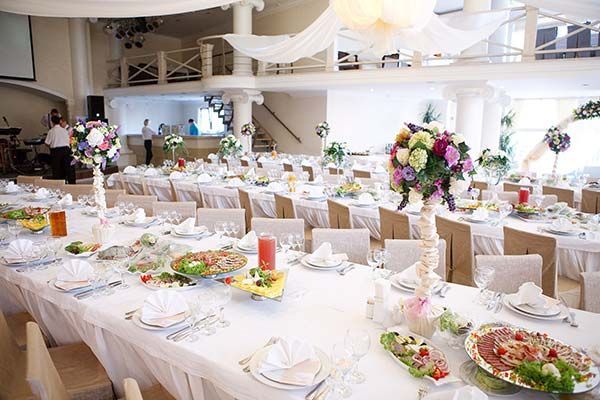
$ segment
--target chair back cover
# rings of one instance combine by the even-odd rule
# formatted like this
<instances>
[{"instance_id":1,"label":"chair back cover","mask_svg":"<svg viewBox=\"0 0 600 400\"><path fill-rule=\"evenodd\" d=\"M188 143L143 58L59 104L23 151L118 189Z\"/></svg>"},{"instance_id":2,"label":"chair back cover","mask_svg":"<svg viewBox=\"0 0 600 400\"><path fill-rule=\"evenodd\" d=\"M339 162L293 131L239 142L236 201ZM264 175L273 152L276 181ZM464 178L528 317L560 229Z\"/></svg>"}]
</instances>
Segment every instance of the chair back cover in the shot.
<instances>
[{"instance_id":1,"label":"chair back cover","mask_svg":"<svg viewBox=\"0 0 600 400\"><path fill-rule=\"evenodd\" d=\"M316 250L323 242L330 242L334 254L339 253L344 253L348 256L348 260L354 263L367 264L367 256L370 246L370 231L367 229L313 229L312 234L312 251Z\"/></svg>"},{"instance_id":2,"label":"chair back cover","mask_svg":"<svg viewBox=\"0 0 600 400\"><path fill-rule=\"evenodd\" d=\"M175 211L179 213L184 219L191 218L196 218L196 209L197 211L196 203L192 201L184 202L171 202L157 201L159 202L154 202L152 206L153 210L153 215L157 216L158 215L164 212L170 212Z\"/></svg>"},{"instance_id":3,"label":"chair back cover","mask_svg":"<svg viewBox=\"0 0 600 400\"><path fill-rule=\"evenodd\" d=\"M396 272L400 272L406 269L420 260L422 252L421 245L421 240L408 240L388 239L384 242L386 251L388 252L388 258L385 262L385 268ZM445 255L446 249L446 241L440 238L438 248L440 254L438 267L433 271L436 273L444 280L446 279L446 259Z\"/></svg>"},{"instance_id":4,"label":"chair back cover","mask_svg":"<svg viewBox=\"0 0 600 400\"><path fill-rule=\"evenodd\" d=\"M308 172L309 176L309 181L314 181L315 175L313 166L302 166L302 171L304 172Z\"/></svg>"},{"instance_id":5,"label":"chair back cover","mask_svg":"<svg viewBox=\"0 0 600 400\"><path fill-rule=\"evenodd\" d=\"M379 207L381 239L383 244L387 239L402 239L406 240L410 239L410 225L408 216L403 213L383 207Z\"/></svg>"},{"instance_id":6,"label":"chair back cover","mask_svg":"<svg viewBox=\"0 0 600 400\"><path fill-rule=\"evenodd\" d=\"M276 213L277 217L282 219L287 218L296 219L296 212L293 200L292 198L276 194L274 194L275 199Z\"/></svg>"},{"instance_id":7,"label":"chair back cover","mask_svg":"<svg viewBox=\"0 0 600 400\"><path fill-rule=\"evenodd\" d=\"M138 195L122 194L117 196L116 202L124 202L128 203L130 202L134 204L138 208L143 208L147 216L151 216L155 214L153 214L153 203L158 202L157 196L151 195Z\"/></svg>"},{"instance_id":8,"label":"chair back cover","mask_svg":"<svg viewBox=\"0 0 600 400\"><path fill-rule=\"evenodd\" d=\"M581 280L580 278L581 289L580 308L583 310L596 313L600 313L600 296L597 295L600 291L600 272L597 271L593 272L585 272L581 273Z\"/></svg>"},{"instance_id":9,"label":"chair back cover","mask_svg":"<svg viewBox=\"0 0 600 400\"><path fill-rule=\"evenodd\" d=\"M371 177L371 173L370 171L358 170L353 170L354 179L355 178L366 178L370 179Z\"/></svg>"},{"instance_id":10,"label":"chair back cover","mask_svg":"<svg viewBox=\"0 0 600 400\"><path fill-rule=\"evenodd\" d=\"M464 285L473 286L473 249L471 228L469 224L455 221L440 216L436 216L436 223L438 235L446 241L446 261L447 281Z\"/></svg>"},{"instance_id":11,"label":"chair back cover","mask_svg":"<svg viewBox=\"0 0 600 400\"><path fill-rule=\"evenodd\" d=\"M476 267L485 266L494 268L495 272L493 280L488 289L496 292L509 293L516 293L521 285L526 282L532 282L541 288L542 284L542 270L543 260L541 256L536 254L531 254L527 255L476 255Z\"/></svg>"},{"instance_id":12,"label":"chair back cover","mask_svg":"<svg viewBox=\"0 0 600 400\"><path fill-rule=\"evenodd\" d=\"M574 190L570 189L556 187L550 186L543 186L542 189L544 195L557 195L557 202L566 202L569 207L574 207L575 198L575 194Z\"/></svg>"},{"instance_id":13,"label":"chair back cover","mask_svg":"<svg viewBox=\"0 0 600 400\"><path fill-rule=\"evenodd\" d=\"M334 201L327 199L328 211L328 215L330 228L335 229L351 229L353 228L350 211L349 207Z\"/></svg>"},{"instance_id":14,"label":"chair back cover","mask_svg":"<svg viewBox=\"0 0 600 400\"><path fill-rule=\"evenodd\" d=\"M246 191L238 187L240 207L245 209L245 222L247 231L249 231L252 224L253 214L252 205L250 197L249 192Z\"/></svg>"},{"instance_id":15,"label":"chair back cover","mask_svg":"<svg viewBox=\"0 0 600 400\"><path fill-rule=\"evenodd\" d=\"M600 213L600 191L595 190L583 189L582 194L581 211L587 213L591 213L596 214Z\"/></svg>"}]
</instances>

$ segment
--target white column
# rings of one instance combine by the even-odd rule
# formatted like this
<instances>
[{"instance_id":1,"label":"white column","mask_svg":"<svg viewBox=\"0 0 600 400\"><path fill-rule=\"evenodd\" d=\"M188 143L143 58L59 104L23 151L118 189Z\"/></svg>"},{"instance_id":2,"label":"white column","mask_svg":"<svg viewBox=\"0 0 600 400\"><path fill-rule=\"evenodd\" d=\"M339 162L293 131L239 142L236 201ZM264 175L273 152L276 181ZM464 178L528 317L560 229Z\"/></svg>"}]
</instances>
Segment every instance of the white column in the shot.
<instances>
[{"instance_id":1,"label":"white column","mask_svg":"<svg viewBox=\"0 0 600 400\"><path fill-rule=\"evenodd\" d=\"M264 100L263 96L260 91L254 90L247 89L239 91L225 92L222 97L225 104L233 103L233 127L234 135L239 138L244 147L244 152L251 152L252 146L251 140L249 140L241 135L241 129L243 125L252 122L252 103L263 104Z\"/></svg>"},{"instance_id":2,"label":"white column","mask_svg":"<svg viewBox=\"0 0 600 400\"><path fill-rule=\"evenodd\" d=\"M499 44L510 45L511 34L510 30L514 26L511 24L506 24L502 26L490 36L490 41L498 44L489 44L489 54L491 55L505 53L511 51L511 50L507 48L500 45ZM492 0L492 9L505 9L510 7L511 0ZM498 63L504 61L506 57L490 57L490 61L494 63Z\"/></svg>"},{"instance_id":3,"label":"white column","mask_svg":"<svg viewBox=\"0 0 600 400\"><path fill-rule=\"evenodd\" d=\"M201 73L203 78L211 77L213 74L213 51L214 45L207 43L202 43L200 47L201 65Z\"/></svg>"},{"instance_id":4,"label":"white column","mask_svg":"<svg viewBox=\"0 0 600 400\"><path fill-rule=\"evenodd\" d=\"M91 74L89 66L90 52L88 44L88 20L84 18L69 18L69 35L71 55L71 62L73 89L73 106L70 112L71 119L78 117L84 117L87 115L86 102L86 96L91 94Z\"/></svg>"},{"instance_id":5,"label":"white column","mask_svg":"<svg viewBox=\"0 0 600 400\"><path fill-rule=\"evenodd\" d=\"M525 21L524 40L522 61L535 61L535 52L537 37L537 29L538 9L530 6L526 6L526 16Z\"/></svg>"},{"instance_id":6,"label":"white column","mask_svg":"<svg viewBox=\"0 0 600 400\"><path fill-rule=\"evenodd\" d=\"M502 130L501 121L505 107L510 104L510 98L501 90L495 92L494 96L486 100L484 105L481 138L481 150L488 148L492 150L498 149Z\"/></svg>"},{"instance_id":7,"label":"white column","mask_svg":"<svg viewBox=\"0 0 600 400\"><path fill-rule=\"evenodd\" d=\"M252 8L256 7L257 11L262 11L264 4L263 0L242 0L233 4L233 34L252 34ZM233 74L236 75L248 76L252 75L252 58L244 55L238 51L234 49L233 58L234 63L233 70ZM231 5L229 4L221 7L225 10L228 9Z\"/></svg>"},{"instance_id":8,"label":"white column","mask_svg":"<svg viewBox=\"0 0 600 400\"><path fill-rule=\"evenodd\" d=\"M489 11L491 8L491 0L464 0L464 4L463 11L466 13L472 13L485 11ZM477 43L469 48L460 53L463 56L469 56L487 54L488 52L488 44L482 41ZM486 57L482 57L480 58L475 58L461 59L460 62L484 62L490 60Z\"/></svg>"}]
</instances>

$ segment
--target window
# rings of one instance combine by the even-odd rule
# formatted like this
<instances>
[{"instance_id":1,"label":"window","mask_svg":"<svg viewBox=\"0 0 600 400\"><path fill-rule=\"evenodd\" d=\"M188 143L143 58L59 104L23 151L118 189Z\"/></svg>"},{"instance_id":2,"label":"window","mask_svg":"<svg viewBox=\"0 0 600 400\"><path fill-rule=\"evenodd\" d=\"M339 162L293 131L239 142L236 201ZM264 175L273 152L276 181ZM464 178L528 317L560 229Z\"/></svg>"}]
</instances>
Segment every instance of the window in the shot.
<instances>
[{"instance_id":1,"label":"window","mask_svg":"<svg viewBox=\"0 0 600 400\"><path fill-rule=\"evenodd\" d=\"M199 130L201 134L216 134L221 133L225 131L225 127L222 119L214 109L212 107L208 108L199 108L197 115L197 123Z\"/></svg>"}]
</instances>

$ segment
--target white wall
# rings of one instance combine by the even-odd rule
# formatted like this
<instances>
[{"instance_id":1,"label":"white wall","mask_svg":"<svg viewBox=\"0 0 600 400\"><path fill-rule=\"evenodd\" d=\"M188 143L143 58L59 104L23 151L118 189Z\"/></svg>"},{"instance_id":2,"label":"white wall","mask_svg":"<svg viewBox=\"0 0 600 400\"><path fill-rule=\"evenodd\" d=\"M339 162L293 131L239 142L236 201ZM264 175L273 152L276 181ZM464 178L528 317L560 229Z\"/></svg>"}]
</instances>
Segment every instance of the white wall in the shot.
<instances>
[{"instance_id":1,"label":"white wall","mask_svg":"<svg viewBox=\"0 0 600 400\"><path fill-rule=\"evenodd\" d=\"M445 124L446 116L446 101L439 100L417 99L396 96L392 94L373 92L367 90L353 91L329 90L327 96L327 120L331 127L329 141L333 140L347 142L352 151L364 151L370 149L375 152L382 152L386 143L392 143L401 125L406 122L421 123L422 119L422 114L429 102L434 103L438 112L442 113L441 122Z\"/></svg>"},{"instance_id":2,"label":"white wall","mask_svg":"<svg viewBox=\"0 0 600 400\"><path fill-rule=\"evenodd\" d=\"M135 101L127 100L126 110L124 118L125 122L121 124L126 127L126 131L121 134L140 134L144 119L150 118L150 127L156 132L160 123L170 124L183 124L187 120L183 113L183 107L181 102L173 101Z\"/></svg>"}]
</instances>

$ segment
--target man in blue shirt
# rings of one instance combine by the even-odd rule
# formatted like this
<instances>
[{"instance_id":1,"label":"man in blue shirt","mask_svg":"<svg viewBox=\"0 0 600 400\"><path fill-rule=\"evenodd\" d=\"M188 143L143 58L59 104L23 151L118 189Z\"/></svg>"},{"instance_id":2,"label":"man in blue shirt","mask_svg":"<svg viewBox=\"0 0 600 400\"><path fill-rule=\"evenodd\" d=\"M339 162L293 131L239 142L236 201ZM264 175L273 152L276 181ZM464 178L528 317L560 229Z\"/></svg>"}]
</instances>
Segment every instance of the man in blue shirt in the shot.
<instances>
[{"instance_id":1,"label":"man in blue shirt","mask_svg":"<svg viewBox=\"0 0 600 400\"><path fill-rule=\"evenodd\" d=\"M199 136L199 130L193 118L188 120L189 125L188 134L192 136Z\"/></svg>"}]
</instances>

